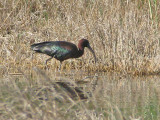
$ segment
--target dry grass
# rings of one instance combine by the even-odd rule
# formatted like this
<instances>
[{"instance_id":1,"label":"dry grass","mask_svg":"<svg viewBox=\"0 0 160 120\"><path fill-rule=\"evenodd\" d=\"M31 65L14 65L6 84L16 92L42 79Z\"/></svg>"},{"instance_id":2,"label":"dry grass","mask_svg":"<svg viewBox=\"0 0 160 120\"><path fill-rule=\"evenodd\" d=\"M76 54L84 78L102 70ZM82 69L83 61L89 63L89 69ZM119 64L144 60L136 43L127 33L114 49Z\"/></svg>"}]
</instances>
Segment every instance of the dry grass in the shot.
<instances>
[{"instance_id":1,"label":"dry grass","mask_svg":"<svg viewBox=\"0 0 160 120\"><path fill-rule=\"evenodd\" d=\"M35 55L33 60L31 63L31 56L30 45L37 42L63 40L69 41L77 44L79 39L86 38L89 40L95 51L99 62L96 65L92 64L93 58L86 50L84 57L82 59L73 61L74 62L68 61L64 64L64 68L84 69L95 71L115 71L139 74L158 74L160 70L160 61L159 63L160 55L160 36L159 32L160 28L160 14L158 14L160 10L158 6L160 5L158 0L155 4L150 1L150 5L147 1L122 1L118 0L114 1L109 0L93 1L89 0L77 1L72 0L70 1L61 1L57 0L53 1L35 1L31 0L27 1L21 0L9 1L0 1L0 36L0 50L2 67L5 67L9 72L13 72L12 69L22 68L23 69L30 68L34 65L43 67L46 56L40 57L40 55ZM53 59L50 65L53 70L58 66Z\"/></svg>"},{"instance_id":2,"label":"dry grass","mask_svg":"<svg viewBox=\"0 0 160 120\"><path fill-rule=\"evenodd\" d=\"M141 120L158 120L159 118L159 104L159 78L150 78L154 80L147 83L141 79L138 83L128 82L126 77L112 78L102 77L96 74L107 72L116 72L125 75L129 73L136 75L160 75L160 0L143 0L139 1L135 0L101 0L97 1L91 0L31 0L1 0L0 3L0 119L4 120L13 119L32 119L37 120L42 119L47 120L60 119L58 120L69 119L75 119L86 120L90 119L97 120L121 120L138 118ZM37 54L32 55L30 48L31 44L44 41L55 41L64 40L77 44L81 38L87 38L94 49L98 59L98 61L95 65L93 57L86 49L84 56L78 59L67 60L63 64L63 72L56 72L59 66L59 62L55 60L51 60L48 65L49 69L44 72L44 63L48 56ZM88 100L73 99L70 95L66 93L63 87L56 90L54 89L55 81L66 81L75 86L78 81L81 82L85 80L89 80L83 92L88 96ZM65 102L60 103L55 100L57 98ZM139 95L134 93L142 91Z\"/></svg>"}]
</instances>

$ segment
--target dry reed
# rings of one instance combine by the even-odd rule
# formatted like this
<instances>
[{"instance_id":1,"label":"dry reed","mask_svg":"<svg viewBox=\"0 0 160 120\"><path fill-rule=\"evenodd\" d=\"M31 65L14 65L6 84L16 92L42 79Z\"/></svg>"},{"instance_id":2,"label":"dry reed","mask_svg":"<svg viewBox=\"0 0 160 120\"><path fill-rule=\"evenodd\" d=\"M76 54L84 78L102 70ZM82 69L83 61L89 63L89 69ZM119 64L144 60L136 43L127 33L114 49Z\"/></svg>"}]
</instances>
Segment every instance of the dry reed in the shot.
<instances>
[{"instance_id":1,"label":"dry reed","mask_svg":"<svg viewBox=\"0 0 160 120\"><path fill-rule=\"evenodd\" d=\"M97 75L98 72L109 72L124 73L120 75L125 75L129 73L136 75L159 75L160 73L160 14L160 1L143 0L139 1L133 0L101 0L97 1L91 0L12 0L1 0L0 3L0 85L0 119L35 119L33 120L44 119L50 120L57 119L82 119L86 120L90 119L97 120L101 119L116 120L121 120L138 118L143 120L149 118L158 120L159 114L159 109L155 107L159 105L159 91L158 87L159 83L157 77L155 81L148 85L140 81L134 86L134 81L129 83L126 77L123 81L112 81L117 83L113 87L112 82L106 82L106 78L99 79ZM58 41L64 40L77 44L81 38L85 38L89 40L92 47L93 47L98 59L98 61L95 65L93 57L86 49L85 54L82 58L68 60L63 63L63 72L58 76L56 71L59 65L59 62L55 60L51 60L48 65L49 70L45 72L43 70L45 66L44 63L47 58L47 56L40 54L32 54L30 47L31 44L44 41ZM62 101L66 99L66 94L62 88L63 93L57 93L52 85L57 80L70 81L71 78L74 84L79 80L85 82L89 79L88 88L83 90L88 96L88 101L74 100L68 96L69 100L59 104L54 100L60 97ZM107 96L122 98L126 102L125 106L130 106L134 108L129 110L123 109L119 99L112 99ZM155 99L143 103L144 99L148 100L151 95L155 95ZM139 94L132 99L136 90L139 91L143 91L139 96ZM143 110L135 109L140 105ZM141 95L146 95L146 97L141 99ZM119 76L118 80L124 79L118 75ZM92 77L84 77L86 74ZM107 78L110 80L116 80L113 78ZM130 94L125 95L128 91L129 90ZM140 98L143 102L138 102ZM150 103L154 100L154 104ZM88 94L88 91L93 94Z\"/></svg>"},{"instance_id":2,"label":"dry reed","mask_svg":"<svg viewBox=\"0 0 160 120\"><path fill-rule=\"evenodd\" d=\"M65 40L77 44L79 39L86 38L89 40L95 51L99 62L96 65L92 64L93 58L87 50L86 51L84 56L79 60L69 60L64 63L64 69L80 69L94 71L115 71L139 74L157 74L160 70L160 46L159 21L160 17L158 13L159 11L159 1L156 1L155 9L152 8L152 2L144 1L122 1L118 0L114 1L109 0L93 1L88 1L84 0L79 2L74 0L68 1L44 1L46 0L38 1L23 1L17 0L15 1L1 2L0 17L0 41L1 43L0 48L1 59L0 57L1 64L8 72L12 72L20 67L23 70L27 68L29 69L34 66L44 67L44 62L47 56L39 57L42 55L34 55L33 62L31 59L31 54L30 45L37 42L48 41ZM51 70L57 68L59 63L52 60L50 66ZM150 12L147 10L153 10Z\"/></svg>"}]
</instances>

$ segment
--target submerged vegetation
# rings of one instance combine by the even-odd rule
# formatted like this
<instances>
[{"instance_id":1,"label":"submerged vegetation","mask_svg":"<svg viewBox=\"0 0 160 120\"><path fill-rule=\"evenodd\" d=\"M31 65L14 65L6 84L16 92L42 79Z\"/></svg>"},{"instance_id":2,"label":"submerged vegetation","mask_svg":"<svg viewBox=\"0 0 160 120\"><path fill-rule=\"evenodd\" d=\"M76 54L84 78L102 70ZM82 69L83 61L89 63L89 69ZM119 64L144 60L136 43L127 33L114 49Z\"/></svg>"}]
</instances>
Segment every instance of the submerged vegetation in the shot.
<instances>
[{"instance_id":1,"label":"submerged vegetation","mask_svg":"<svg viewBox=\"0 0 160 120\"><path fill-rule=\"evenodd\" d=\"M160 91L159 87L160 63L160 0L101 0L48 0L1 0L0 3L0 88L0 119L4 120L13 119L45 119L49 120L58 119L82 119L86 120L90 119L95 120L103 119L112 120L127 120L136 118L142 120L158 120L160 117L160 100L159 96ZM39 54L33 54L30 48L30 44L46 41L68 41L77 45L79 40L84 38L88 39L96 54L98 60L95 65L93 55L85 49L85 56L78 59L74 59L68 60L63 63L61 72L56 72L60 63L53 58L48 64L48 70L44 70L45 66L45 60L49 57ZM140 78L136 75L150 75L146 78L142 77ZM107 75L114 72L116 72L116 75ZM127 74L134 75L129 77ZM131 78L135 76L138 78Z\"/></svg>"}]
</instances>

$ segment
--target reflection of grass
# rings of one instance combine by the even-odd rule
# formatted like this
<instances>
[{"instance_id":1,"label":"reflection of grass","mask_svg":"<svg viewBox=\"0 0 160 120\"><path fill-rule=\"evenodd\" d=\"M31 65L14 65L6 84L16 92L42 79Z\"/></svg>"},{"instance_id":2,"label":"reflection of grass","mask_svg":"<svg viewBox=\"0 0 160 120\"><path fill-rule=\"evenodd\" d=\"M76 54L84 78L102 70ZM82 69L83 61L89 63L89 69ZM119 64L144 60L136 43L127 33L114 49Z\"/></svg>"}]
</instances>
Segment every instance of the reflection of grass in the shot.
<instances>
[{"instance_id":1,"label":"reflection of grass","mask_svg":"<svg viewBox=\"0 0 160 120\"><path fill-rule=\"evenodd\" d=\"M127 2L118 0L113 2L111 1L88 1L76 2L72 0L70 1L45 1L41 2L30 0L32 1L23 1L19 0L17 1L1 2L0 7L2 8L1 11L0 21L1 25L0 32L1 37L0 44L0 50L2 67L9 72L15 72L17 68L22 68L22 70L30 70L31 66L35 65L44 68L44 62L46 58L45 56L41 57L41 55L34 55L34 60L31 59L31 54L30 45L37 42L47 41L64 40L77 44L79 39L83 38L87 38L90 42L96 53L98 60L96 66L93 61L93 58L89 52L85 49L85 55L79 60L75 60L73 65L69 59L64 65L64 69L80 69L92 71L117 71L119 72L139 74L159 74L159 68L160 50L159 45L159 21L160 17L158 13L159 9L159 1L137 1ZM59 66L59 62L54 63L52 59L52 66L49 64L53 70ZM150 13L147 11L150 10Z\"/></svg>"},{"instance_id":2,"label":"reflection of grass","mask_svg":"<svg viewBox=\"0 0 160 120\"><path fill-rule=\"evenodd\" d=\"M151 98L148 104L143 108L144 110L143 109L144 113L144 119L147 120L158 120L160 119L156 116L158 116L160 107L158 103L159 99L158 101L157 96L152 96L155 98Z\"/></svg>"},{"instance_id":3,"label":"reflection of grass","mask_svg":"<svg viewBox=\"0 0 160 120\"><path fill-rule=\"evenodd\" d=\"M12 75L8 75L5 79L1 79L0 90L0 119L51 119L55 118L64 119L85 119L83 120L93 119L93 120L97 119L120 120L134 118L141 118L145 120L158 120L159 114L159 100L157 91L154 90L154 85L153 85L146 81L144 85L144 81L135 82L135 79L125 78L121 77L121 80L119 80L119 76L101 76L96 76L86 78L90 81L80 85L82 87L83 93L87 95L88 99L84 99L80 100L79 97L75 99L76 96L71 93L68 94L69 91L66 91L66 88L60 87L55 87L55 83L56 79L63 81L72 85L72 84L76 86L75 81L76 79L81 80L84 78L85 74L81 77L81 73L77 73L72 76L65 74L50 76L48 72L44 72L34 67L35 71L32 71L32 76L23 73L19 76ZM93 86L94 81L95 82L95 86Z\"/></svg>"}]
</instances>

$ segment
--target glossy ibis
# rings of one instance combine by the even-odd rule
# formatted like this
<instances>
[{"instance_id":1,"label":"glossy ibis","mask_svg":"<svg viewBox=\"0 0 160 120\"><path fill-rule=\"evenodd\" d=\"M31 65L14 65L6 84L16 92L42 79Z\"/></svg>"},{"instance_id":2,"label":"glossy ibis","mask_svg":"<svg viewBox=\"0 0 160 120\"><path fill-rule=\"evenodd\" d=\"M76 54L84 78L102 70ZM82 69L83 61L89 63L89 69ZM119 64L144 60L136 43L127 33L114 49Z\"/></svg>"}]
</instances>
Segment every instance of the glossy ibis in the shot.
<instances>
[{"instance_id":1,"label":"glossy ibis","mask_svg":"<svg viewBox=\"0 0 160 120\"><path fill-rule=\"evenodd\" d=\"M61 65L63 61L68 59L71 58L77 58L81 57L84 53L84 49L85 47L89 48L89 49L92 53L94 57L96 63L96 57L95 53L91 47L90 46L89 41L85 39L81 39L78 44L78 49L77 46L74 44L69 42L63 41L50 41L38 43L31 45L31 49L34 51L38 52L39 53L47 54L47 55L51 56L50 58L46 60L46 64L47 66L47 62L53 58L53 57L58 60L60 61L60 65L59 69L61 69Z\"/></svg>"}]
</instances>

